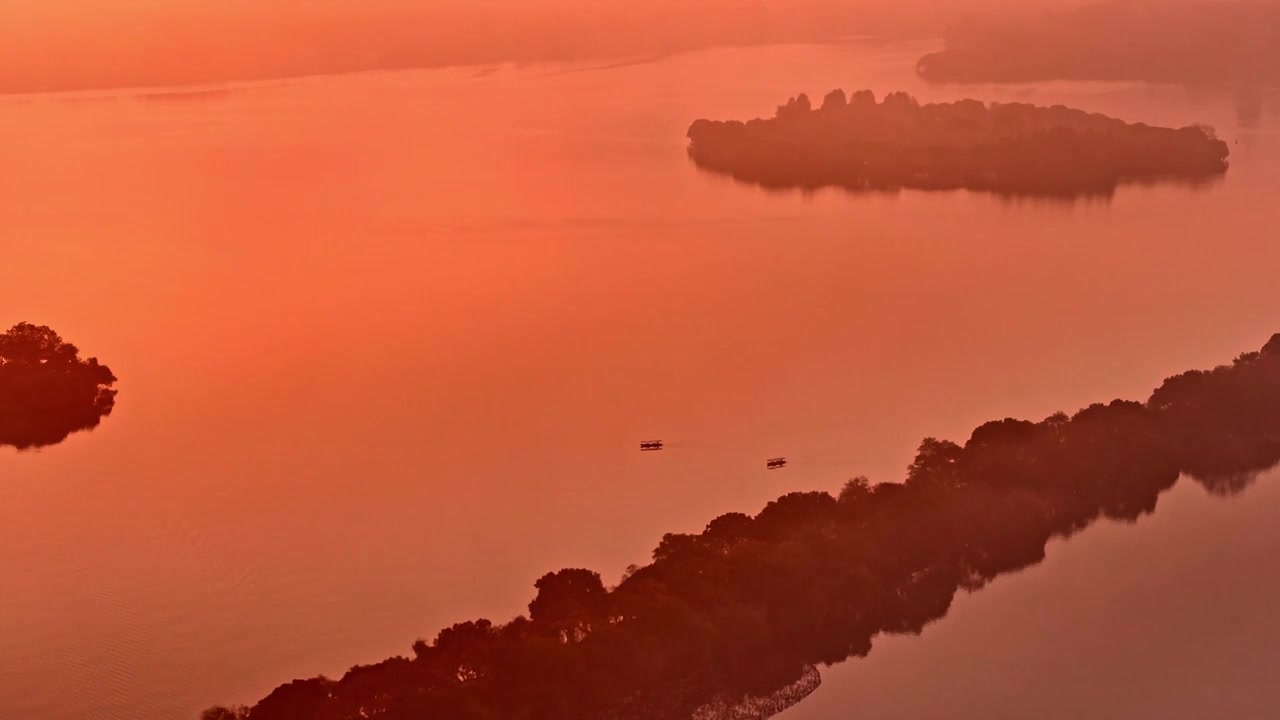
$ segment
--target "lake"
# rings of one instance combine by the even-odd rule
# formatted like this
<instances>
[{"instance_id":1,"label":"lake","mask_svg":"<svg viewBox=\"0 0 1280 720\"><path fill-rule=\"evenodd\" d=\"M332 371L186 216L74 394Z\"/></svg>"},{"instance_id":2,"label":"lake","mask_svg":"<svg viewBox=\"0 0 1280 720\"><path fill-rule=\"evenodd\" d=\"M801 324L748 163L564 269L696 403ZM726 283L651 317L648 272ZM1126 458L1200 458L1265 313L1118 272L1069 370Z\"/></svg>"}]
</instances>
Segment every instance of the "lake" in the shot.
<instances>
[{"instance_id":1,"label":"lake","mask_svg":"<svg viewBox=\"0 0 1280 720\"><path fill-rule=\"evenodd\" d=\"M618 63L476 67L324 77L205 90L0 97L0 324L47 323L120 376L117 410L96 430L35 453L0 449L0 709L23 720L186 720L213 703L252 702L292 677L331 674L402 652L447 624L483 616L502 621L525 611L538 575L565 566L597 569L613 584L628 564L644 562L663 533L695 531L724 511L752 512L791 489L836 489L852 475L899 481L924 435L963 440L978 423L1007 416L1035 419L1117 397L1142 399L1169 374L1226 362L1279 331L1280 103L1273 94L1124 84L1055 83L1037 86L927 86L914 77L914 61L932 44L725 48ZM957 601L953 614L915 639L885 639L867 659L845 664L785 719L968 717L1205 717L1206 698L1233 698L1239 719L1280 707L1269 672L1280 662L1280 628L1267 610L1280 598L1279 476L1238 498L1222 501L1185 482L1137 527L1104 526L1052 547L1044 565ZM684 132L693 119L762 117L799 91L819 97L832 88L910 91L923 101L964 98L1062 104L1162 126L1209 122L1232 147L1231 171L1214 185L1131 185L1100 201L1015 200L975 193L772 193L699 172L686 157ZM641 455L637 442L661 437L668 449ZM766 472L765 457L791 457L786 471Z\"/></svg>"}]
</instances>

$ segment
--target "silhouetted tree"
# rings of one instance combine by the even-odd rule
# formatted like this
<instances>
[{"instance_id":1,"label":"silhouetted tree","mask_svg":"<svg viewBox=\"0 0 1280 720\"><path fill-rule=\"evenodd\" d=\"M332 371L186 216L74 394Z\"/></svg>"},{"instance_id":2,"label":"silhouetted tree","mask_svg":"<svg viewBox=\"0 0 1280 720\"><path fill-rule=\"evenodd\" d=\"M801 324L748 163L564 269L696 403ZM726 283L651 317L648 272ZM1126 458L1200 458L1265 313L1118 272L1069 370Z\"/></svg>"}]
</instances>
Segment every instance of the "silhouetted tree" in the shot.
<instances>
[{"instance_id":1,"label":"silhouetted tree","mask_svg":"<svg viewBox=\"0 0 1280 720\"><path fill-rule=\"evenodd\" d=\"M82 360L76 347L66 342L50 328L21 322L0 337L0 445L11 445L21 449L51 445L60 442L73 432L95 428L114 408L116 391L110 388L117 380L109 369L94 358Z\"/></svg>"},{"instance_id":2,"label":"silhouetted tree","mask_svg":"<svg viewBox=\"0 0 1280 720\"><path fill-rule=\"evenodd\" d=\"M1125 122L1060 106L1045 108L1022 104L984 104L975 100L923 105L904 92L889 93L879 105L869 91L856 92L850 102L841 89L828 94L817 111L804 94L779 107L773 119L721 122L699 119L689 127L689 156L700 168L771 188L812 188L832 186L858 192L910 188L926 190L968 189L1007 194L1070 198L1082 195L1109 195L1121 183L1174 178L1202 181L1225 173L1229 148L1207 126L1197 125L1175 130Z\"/></svg>"},{"instance_id":3,"label":"silhouetted tree","mask_svg":"<svg viewBox=\"0 0 1280 720\"><path fill-rule=\"evenodd\" d=\"M552 627L563 633L566 640L577 641L605 617L609 600L609 594L603 585L599 574L585 569L566 569L544 575L534 584L539 593L529 605L530 619L536 623Z\"/></svg>"},{"instance_id":4,"label":"silhouetted tree","mask_svg":"<svg viewBox=\"0 0 1280 720\"><path fill-rule=\"evenodd\" d=\"M859 476L846 482L838 496L838 501L841 505L850 506L860 503L871 497L872 493L872 486L869 479L864 476Z\"/></svg>"},{"instance_id":5,"label":"silhouetted tree","mask_svg":"<svg viewBox=\"0 0 1280 720\"><path fill-rule=\"evenodd\" d=\"M908 485L929 485L947 487L957 483L957 463L963 452L961 447L950 441L941 441L934 438L925 438L920 445L916 456L909 468L906 481Z\"/></svg>"},{"instance_id":6,"label":"silhouetted tree","mask_svg":"<svg viewBox=\"0 0 1280 720\"><path fill-rule=\"evenodd\" d=\"M847 97L843 89L836 89L827 94L824 99L821 107L821 111L829 113L837 112L844 109L848 103Z\"/></svg>"}]
</instances>

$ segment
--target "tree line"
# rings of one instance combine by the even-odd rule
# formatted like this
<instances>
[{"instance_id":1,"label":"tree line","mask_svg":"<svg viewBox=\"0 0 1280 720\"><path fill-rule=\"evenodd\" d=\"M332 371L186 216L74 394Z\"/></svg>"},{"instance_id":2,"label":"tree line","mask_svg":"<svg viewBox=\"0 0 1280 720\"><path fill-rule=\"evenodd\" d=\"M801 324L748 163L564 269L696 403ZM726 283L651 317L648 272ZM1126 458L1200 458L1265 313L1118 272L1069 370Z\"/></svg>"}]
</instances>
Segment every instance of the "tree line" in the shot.
<instances>
[{"instance_id":1,"label":"tree line","mask_svg":"<svg viewBox=\"0 0 1280 720\"><path fill-rule=\"evenodd\" d=\"M832 186L858 192L902 189L941 190L965 189L1011 195L1065 196L1110 195L1122 183L1169 179L1206 180L1226 173L1229 148L1210 128L1198 125L1174 129L1135 124L1062 106L1042 107L1021 103L985 103L975 100L923 105L905 93L890 93L879 103L869 90L848 97L843 90L834 90L816 108L804 93L778 108L774 118L743 121L697 120L688 130L690 158L699 168L770 188L818 188Z\"/></svg>"},{"instance_id":2,"label":"tree line","mask_svg":"<svg viewBox=\"0 0 1280 720\"><path fill-rule=\"evenodd\" d=\"M1158 497L1186 474L1216 494L1237 494L1261 471L1280 463L1280 339L1279 333L1262 348L1212 370L1187 372L1168 379L1143 402L1117 400L1035 422L1005 418L979 426L963 444L931 438L923 440L903 482L873 485L863 478L849 481L838 494L798 492L779 497L753 516L733 512L713 519L700 534L665 534L646 566L632 569L618 587L608 589L593 571L570 567L539 578L528 614L502 624L484 618L457 624L413 645L411 656L353 668L340 679L314 678L285 683L251 708L210 708L203 720L391 720L519 718L525 720L764 719L799 701L818 684L816 667L866 655L879 633L917 633L946 614L958 590L976 590L998 576L1039 564L1051 538L1069 536L1104 518L1132 522L1155 509Z\"/></svg>"}]
</instances>

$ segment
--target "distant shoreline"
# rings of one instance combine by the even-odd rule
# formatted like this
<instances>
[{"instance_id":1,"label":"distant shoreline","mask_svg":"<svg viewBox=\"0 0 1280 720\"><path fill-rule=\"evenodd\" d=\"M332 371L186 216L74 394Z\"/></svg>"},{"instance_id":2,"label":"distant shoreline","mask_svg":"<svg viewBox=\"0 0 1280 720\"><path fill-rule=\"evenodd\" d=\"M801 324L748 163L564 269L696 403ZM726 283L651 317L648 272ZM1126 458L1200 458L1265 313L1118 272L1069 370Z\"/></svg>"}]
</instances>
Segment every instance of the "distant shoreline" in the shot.
<instances>
[{"instance_id":1,"label":"distant shoreline","mask_svg":"<svg viewBox=\"0 0 1280 720\"><path fill-rule=\"evenodd\" d=\"M667 49L662 51L607 54L558 55L554 54L536 55L520 58L500 56L482 59L462 59L454 61L418 62L291 73L229 76L225 78L197 78L177 83L154 83L150 82L71 85L29 89L0 89L0 101L40 98L65 99L153 95L192 92L232 91L268 86L286 85L291 82L369 74L419 71L484 70L509 67L520 68L535 66L583 66L566 70L602 70L644 62L715 50L794 46L841 47L868 44L931 44L941 47L941 39L935 36L862 35L843 33L833 36L764 41L722 42Z\"/></svg>"},{"instance_id":2,"label":"distant shoreline","mask_svg":"<svg viewBox=\"0 0 1280 720\"><path fill-rule=\"evenodd\" d=\"M1175 3L1109 0L1053 12L989 18L956 27L947 37L945 49L924 55L917 64L917 74L928 82L965 84L1067 81L1140 82L1202 86L1280 86L1280 3L1273 0L1228 0Z\"/></svg>"}]
</instances>

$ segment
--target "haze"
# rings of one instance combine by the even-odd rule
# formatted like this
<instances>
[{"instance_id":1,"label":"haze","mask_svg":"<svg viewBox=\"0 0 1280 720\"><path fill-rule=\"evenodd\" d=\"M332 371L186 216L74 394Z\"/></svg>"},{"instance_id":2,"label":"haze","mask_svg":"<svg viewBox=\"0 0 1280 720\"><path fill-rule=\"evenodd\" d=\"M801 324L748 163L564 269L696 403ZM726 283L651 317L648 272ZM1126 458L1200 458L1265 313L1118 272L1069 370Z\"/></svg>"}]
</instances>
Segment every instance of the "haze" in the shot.
<instances>
[{"instance_id":1,"label":"haze","mask_svg":"<svg viewBox=\"0 0 1280 720\"><path fill-rule=\"evenodd\" d=\"M6 3L0 34L6 60L0 67L0 92L27 92L137 86L158 86L272 78L361 70L477 63L658 54L718 44L828 40L849 35L892 34L936 35L959 13L1018 6L1010 0L872 3L831 0L706 0L696 3L662 0L632 3L602 3L583 0L470 0L463 2L396 0L327 0L279 2L248 0L11 0Z\"/></svg>"},{"instance_id":2,"label":"haze","mask_svg":"<svg viewBox=\"0 0 1280 720\"><path fill-rule=\"evenodd\" d=\"M442 2L407 0L0 0L0 718L7 720L804 720L1169 719L1271 720L1278 715L1280 549L1280 242L1279 2L1242 5L1133 3L797 0Z\"/></svg>"}]
</instances>

